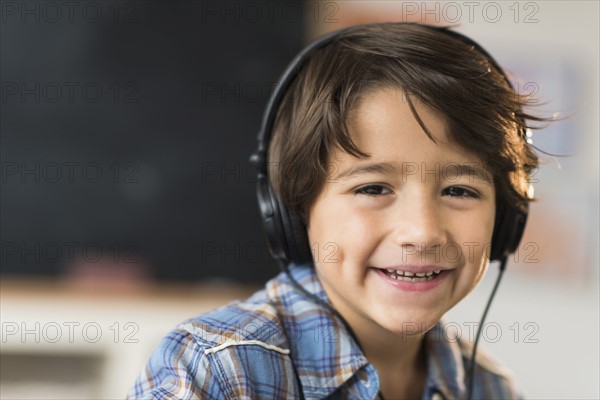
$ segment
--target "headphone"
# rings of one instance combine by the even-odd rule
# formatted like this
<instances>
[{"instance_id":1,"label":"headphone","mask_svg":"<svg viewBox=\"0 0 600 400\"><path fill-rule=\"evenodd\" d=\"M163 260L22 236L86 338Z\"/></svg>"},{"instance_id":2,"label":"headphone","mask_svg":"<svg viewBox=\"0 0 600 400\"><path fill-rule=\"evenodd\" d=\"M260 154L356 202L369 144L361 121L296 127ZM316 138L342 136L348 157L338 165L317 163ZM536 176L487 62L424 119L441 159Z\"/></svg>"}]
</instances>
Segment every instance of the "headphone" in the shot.
<instances>
[{"instance_id":1,"label":"headphone","mask_svg":"<svg viewBox=\"0 0 600 400\"><path fill-rule=\"evenodd\" d=\"M305 224L283 204L276 194L270 182L268 175L267 151L278 109L287 90L315 51L329 44L353 26L323 35L303 49L291 62L287 67L267 104L258 137L258 149L250 156L250 161L257 169L257 195L259 207L267 238L273 257L286 268L290 263L301 264L313 261ZM516 207L509 207L505 204L497 204L494 229L492 237L490 260L494 261L506 259L508 255L515 252L522 238L528 214L528 205L523 212ZM453 37L472 47L486 58L495 69L500 73L511 88L514 88L508 77L489 53L470 38L446 28L422 25ZM524 121L520 121L521 131L519 136L530 144L530 134L526 128ZM532 193L531 185L527 193ZM405 22L401 24L416 24Z\"/></svg>"}]
</instances>

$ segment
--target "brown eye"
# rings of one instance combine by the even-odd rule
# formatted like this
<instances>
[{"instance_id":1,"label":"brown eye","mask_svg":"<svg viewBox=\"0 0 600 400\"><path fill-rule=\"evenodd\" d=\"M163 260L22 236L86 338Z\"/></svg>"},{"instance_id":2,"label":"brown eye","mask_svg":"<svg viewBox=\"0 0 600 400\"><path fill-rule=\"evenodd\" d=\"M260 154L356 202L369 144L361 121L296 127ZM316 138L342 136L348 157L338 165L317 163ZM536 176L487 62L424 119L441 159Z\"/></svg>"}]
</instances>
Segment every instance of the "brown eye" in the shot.
<instances>
[{"instance_id":1,"label":"brown eye","mask_svg":"<svg viewBox=\"0 0 600 400\"><path fill-rule=\"evenodd\" d=\"M368 185L355 190L354 194L364 194L368 196L379 196L391 193L387 188L381 185Z\"/></svg>"},{"instance_id":2,"label":"brown eye","mask_svg":"<svg viewBox=\"0 0 600 400\"><path fill-rule=\"evenodd\" d=\"M469 198L479 198L480 196L475 192L471 190L465 188L452 186L445 189L444 189L443 193L444 195L448 195L452 197Z\"/></svg>"}]
</instances>

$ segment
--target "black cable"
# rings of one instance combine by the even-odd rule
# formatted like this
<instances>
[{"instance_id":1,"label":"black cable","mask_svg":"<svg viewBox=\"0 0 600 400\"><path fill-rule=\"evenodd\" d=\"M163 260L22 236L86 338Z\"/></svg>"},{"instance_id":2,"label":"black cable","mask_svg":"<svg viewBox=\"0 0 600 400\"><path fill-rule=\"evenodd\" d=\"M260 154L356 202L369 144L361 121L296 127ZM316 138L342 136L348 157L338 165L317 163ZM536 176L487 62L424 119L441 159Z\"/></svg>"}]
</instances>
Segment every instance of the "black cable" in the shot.
<instances>
[{"instance_id":1,"label":"black cable","mask_svg":"<svg viewBox=\"0 0 600 400\"><path fill-rule=\"evenodd\" d=\"M346 329L354 340L357 345L364 355L364 350L358 338L353 330L342 315L334 308L332 306L315 295L309 292L301 285L294 278L289 271L289 267L286 263L281 260L278 260L280 269L284 272L294 287L311 299L330 311L341 321ZM379 389L378 396L380 400L385 400L380 390ZM304 398L303 392L301 386L300 388L301 398Z\"/></svg>"},{"instance_id":2,"label":"black cable","mask_svg":"<svg viewBox=\"0 0 600 400\"><path fill-rule=\"evenodd\" d=\"M493 300L498 287L504 272L506 266L507 258L508 258L506 254L501 260L499 271L496 281L489 298L482 316L478 328L477 333L472 351L469 369L468 379L469 379L468 383L467 400L471 400L472 399L475 370L476 365L475 361L477 348L484 323L489 309Z\"/></svg>"},{"instance_id":3,"label":"black cable","mask_svg":"<svg viewBox=\"0 0 600 400\"><path fill-rule=\"evenodd\" d=\"M504 256L501 261L497 278L485 308L479 324L472 352L469 368L468 379L469 377L467 400L472 400L472 390L474 381L476 352L481 334L483 325L502 278L506 266L507 256ZM289 271L288 265L280 261L280 269L286 274L292 285L308 297L329 310L338 317L352 337L363 354L364 351L355 333L347 322L336 309L318 297L308 291L293 278ZM381 400L385 400L380 390L378 395ZM299 388L302 398L303 398L302 387Z\"/></svg>"}]
</instances>

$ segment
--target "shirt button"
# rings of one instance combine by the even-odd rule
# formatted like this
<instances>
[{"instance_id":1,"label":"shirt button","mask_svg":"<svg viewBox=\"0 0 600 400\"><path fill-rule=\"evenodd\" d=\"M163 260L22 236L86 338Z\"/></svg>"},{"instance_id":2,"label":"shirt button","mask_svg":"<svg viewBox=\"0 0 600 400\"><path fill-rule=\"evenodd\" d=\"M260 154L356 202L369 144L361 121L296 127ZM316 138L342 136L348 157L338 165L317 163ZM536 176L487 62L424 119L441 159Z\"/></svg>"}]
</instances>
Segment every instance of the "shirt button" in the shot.
<instances>
[{"instance_id":1,"label":"shirt button","mask_svg":"<svg viewBox=\"0 0 600 400\"><path fill-rule=\"evenodd\" d=\"M438 392L434 392L431 399L434 400L444 400L444 397Z\"/></svg>"},{"instance_id":2,"label":"shirt button","mask_svg":"<svg viewBox=\"0 0 600 400\"><path fill-rule=\"evenodd\" d=\"M366 388L369 388L371 385L370 379L368 374L366 371L362 370L361 370L358 375L360 379Z\"/></svg>"}]
</instances>

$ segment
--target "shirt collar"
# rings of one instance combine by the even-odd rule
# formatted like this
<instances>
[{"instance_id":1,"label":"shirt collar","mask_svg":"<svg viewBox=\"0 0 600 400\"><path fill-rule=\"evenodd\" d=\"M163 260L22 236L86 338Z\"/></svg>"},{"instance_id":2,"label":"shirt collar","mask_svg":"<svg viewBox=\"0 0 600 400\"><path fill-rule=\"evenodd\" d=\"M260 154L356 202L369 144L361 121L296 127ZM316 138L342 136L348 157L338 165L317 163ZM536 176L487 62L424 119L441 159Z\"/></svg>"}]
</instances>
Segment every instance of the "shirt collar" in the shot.
<instances>
[{"instance_id":1,"label":"shirt collar","mask_svg":"<svg viewBox=\"0 0 600 400\"><path fill-rule=\"evenodd\" d=\"M306 397L326 397L340 387L362 368L370 364L344 325L331 311L320 305L295 288L285 274L281 273L273 282L278 282L266 285L271 299L279 299L278 307L290 345L290 351ZM464 369L459 341L454 329L447 329L443 321L439 321L425 336L428 375L423 398L432 398L433 393L441 393L445 399L465 398ZM292 265L290 267L290 275L307 291L327 303L331 304L311 264ZM379 382L372 387L378 391Z\"/></svg>"},{"instance_id":2,"label":"shirt collar","mask_svg":"<svg viewBox=\"0 0 600 400\"><path fill-rule=\"evenodd\" d=\"M284 328L289 339L291 356L303 387L305 398L325 398L341 386L363 367L369 363L342 322L329 310L308 297L294 286L286 275L282 273L276 280L277 284L266 285L271 298L279 299L280 303L277 307L283 322ZM311 264L292 265L290 267L290 275L307 291L326 303L331 304Z\"/></svg>"},{"instance_id":3,"label":"shirt collar","mask_svg":"<svg viewBox=\"0 0 600 400\"><path fill-rule=\"evenodd\" d=\"M457 331L441 320L426 334L425 339L426 352L427 356L428 376L424 394L424 398L431 398L434 392L438 392L442 394L445 399L458 399L466 397L465 378L465 368L460 347L458 343L460 339L456 333Z\"/></svg>"}]
</instances>

